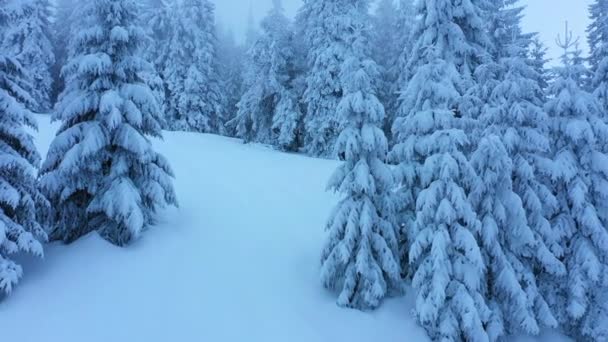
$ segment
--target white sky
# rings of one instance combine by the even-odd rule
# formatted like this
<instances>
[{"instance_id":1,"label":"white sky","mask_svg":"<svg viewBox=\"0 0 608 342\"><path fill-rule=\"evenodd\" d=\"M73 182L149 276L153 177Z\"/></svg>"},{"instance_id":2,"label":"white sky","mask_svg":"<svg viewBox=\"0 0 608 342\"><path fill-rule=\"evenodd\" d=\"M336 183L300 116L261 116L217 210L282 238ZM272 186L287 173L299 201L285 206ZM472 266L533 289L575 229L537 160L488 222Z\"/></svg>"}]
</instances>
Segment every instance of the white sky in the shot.
<instances>
[{"instance_id":1,"label":"white sky","mask_svg":"<svg viewBox=\"0 0 608 342\"><path fill-rule=\"evenodd\" d=\"M521 3L527 6L523 23L525 30L529 32L539 32L542 39L550 49L550 56L557 58L561 53L554 43L557 34L564 34L564 23L567 19L574 34L581 37L581 47L586 48L585 30L588 23L588 6L593 0L521 0ZM255 18L258 20L263 17L271 5L272 0L212 0L216 3L218 19L222 25L232 27L234 32L241 37L246 27L248 12L251 4ZM289 15L294 15L301 4L301 0L282 0Z\"/></svg>"}]
</instances>

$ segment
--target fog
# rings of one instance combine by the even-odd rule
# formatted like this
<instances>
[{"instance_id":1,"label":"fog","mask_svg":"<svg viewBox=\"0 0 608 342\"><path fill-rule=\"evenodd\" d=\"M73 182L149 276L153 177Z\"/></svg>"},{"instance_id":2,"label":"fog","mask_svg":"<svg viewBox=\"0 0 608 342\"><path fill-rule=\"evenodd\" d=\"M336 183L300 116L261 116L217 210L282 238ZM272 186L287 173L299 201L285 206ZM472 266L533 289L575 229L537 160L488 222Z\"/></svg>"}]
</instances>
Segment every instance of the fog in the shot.
<instances>
[{"instance_id":1,"label":"fog","mask_svg":"<svg viewBox=\"0 0 608 342\"><path fill-rule=\"evenodd\" d=\"M593 0L525 0L521 2L527 5L523 22L524 29L529 32L539 32L541 38L550 50L551 57L558 58L561 53L560 49L556 46L555 40L558 34L563 37L565 29L565 22L568 21L569 26L575 37L580 37L581 48L586 50L587 46L586 37L586 28L589 24L588 13L588 8Z\"/></svg>"},{"instance_id":2,"label":"fog","mask_svg":"<svg viewBox=\"0 0 608 342\"><path fill-rule=\"evenodd\" d=\"M550 49L550 56L556 58L560 55L560 51L555 45L555 39L558 34L563 34L565 20L569 21L571 29L575 35L581 37L581 48L586 49L585 29L588 24L588 7L592 0L523 0L521 3L527 6L523 23L525 30L529 32L539 32L541 39ZM213 0L217 7L218 20L225 27L231 28L238 38L242 38L247 25L248 14L250 7L256 20L260 20L271 6L272 0ZM284 7L289 15L294 16L302 0L283 0Z\"/></svg>"}]
</instances>

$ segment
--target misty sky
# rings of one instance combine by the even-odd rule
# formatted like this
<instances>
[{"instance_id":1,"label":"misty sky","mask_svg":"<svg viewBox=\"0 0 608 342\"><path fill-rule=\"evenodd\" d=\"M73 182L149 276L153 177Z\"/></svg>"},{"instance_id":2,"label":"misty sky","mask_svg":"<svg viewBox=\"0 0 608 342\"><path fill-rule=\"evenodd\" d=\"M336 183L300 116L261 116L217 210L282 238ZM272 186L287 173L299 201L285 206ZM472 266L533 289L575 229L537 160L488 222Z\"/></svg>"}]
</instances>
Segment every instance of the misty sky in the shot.
<instances>
[{"instance_id":1,"label":"misty sky","mask_svg":"<svg viewBox=\"0 0 608 342\"><path fill-rule=\"evenodd\" d=\"M588 23L588 6L593 0L522 0L522 4L527 5L526 14L523 24L526 31L540 33L542 39L550 49L551 57L558 57L560 53L554 42L557 34L563 35L565 22L567 19L574 34L581 37L581 47L585 49L585 29ZM273 0L212 0L216 3L218 19L223 25L232 27L235 33L241 37L245 29L250 4L252 4L253 13L257 20L263 17L271 4ZM294 16L302 0L283 0L284 6L289 15Z\"/></svg>"}]
</instances>

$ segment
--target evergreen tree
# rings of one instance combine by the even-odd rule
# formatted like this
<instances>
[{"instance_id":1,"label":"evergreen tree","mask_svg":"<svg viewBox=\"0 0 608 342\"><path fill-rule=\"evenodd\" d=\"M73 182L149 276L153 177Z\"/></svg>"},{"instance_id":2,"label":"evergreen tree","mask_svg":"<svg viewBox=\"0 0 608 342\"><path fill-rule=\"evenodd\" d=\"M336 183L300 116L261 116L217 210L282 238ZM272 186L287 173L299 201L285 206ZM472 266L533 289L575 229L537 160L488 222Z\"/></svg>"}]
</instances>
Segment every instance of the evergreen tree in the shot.
<instances>
[{"instance_id":1,"label":"evergreen tree","mask_svg":"<svg viewBox=\"0 0 608 342\"><path fill-rule=\"evenodd\" d=\"M79 29L80 21L80 14L82 7L78 5L78 1L74 0L56 0L54 19L52 26L52 44L55 58L55 62L51 68L51 72L53 80L53 87L51 95L52 102L56 103L60 94L62 93L65 87L65 81L61 73L62 68L67 62L69 58L73 57L73 45L74 37L73 33Z\"/></svg>"},{"instance_id":2,"label":"evergreen tree","mask_svg":"<svg viewBox=\"0 0 608 342\"><path fill-rule=\"evenodd\" d=\"M590 7L591 19L591 23L588 29L588 41L590 48L589 64L591 65L592 79L592 90L602 106L604 121L608 124L608 0L596 0ZM604 151L608 151L607 145Z\"/></svg>"},{"instance_id":3,"label":"evergreen tree","mask_svg":"<svg viewBox=\"0 0 608 342\"><path fill-rule=\"evenodd\" d=\"M173 129L201 132L224 133L224 111L222 107L224 100L219 81L217 58L217 46L214 16L214 5L208 0L185 0L181 5L178 11L176 26L169 44L169 57L163 73L168 90L168 110Z\"/></svg>"},{"instance_id":4,"label":"evergreen tree","mask_svg":"<svg viewBox=\"0 0 608 342\"><path fill-rule=\"evenodd\" d=\"M171 129L172 118L166 116L168 91L163 72L168 65L169 61L169 43L175 29L176 21L176 5L174 0L149 0L140 10L143 12L142 19L148 38L145 50L145 59L151 62L154 66L153 70L145 72L139 75L151 88L161 108L161 112L165 114L160 122L164 129Z\"/></svg>"},{"instance_id":5,"label":"evergreen tree","mask_svg":"<svg viewBox=\"0 0 608 342\"><path fill-rule=\"evenodd\" d=\"M334 174L329 183L329 188L342 193L343 197L333 212L328 223L329 239L322 253L322 267L321 278L327 288L340 290L338 305L362 309L371 309L377 307L385 296L400 288L400 269L398 261L398 240L393 218L394 210L390 195L393 179L389 168L384 162L388 148L386 139L380 127L383 121L384 110L376 95L374 84L379 75L378 67L369 57L367 31L367 0L358 0L350 3L344 10L350 14L352 33L342 38L349 46L346 59L340 73L344 93L337 108L337 112L344 125L336 144L336 153L344 155L345 161Z\"/></svg>"},{"instance_id":6,"label":"evergreen tree","mask_svg":"<svg viewBox=\"0 0 608 342\"><path fill-rule=\"evenodd\" d=\"M549 71L547 68L547 63L550 61L547 57L547 53L548 49L536 35L530 42L529 53L529 60L533 69L537 76L539 80L538 82L541 89L544 93L548 87L550 79Z\"/></svg>"},{"instance_id":7,"label":"evergreen tree","mask_svg":"<svg viewBox=\"0 0 608 342\"><path fill-rule=\"evenodd\" d=\"M9 294L22 276L23 269L11 259L11 255L21 252L29 253L40 257L44 254L41 242L47 239L46 234L39 218L49 209L48 202L38 189L36 179L36 170L40 162L40 157L35 147L33 138L25 127L36 128L36 122L31 113L25 108L34 101L20 85L26 80L25 71L16 59L4 55L4 50L0 54L0 210L0 297ZM0 36L4 34L14 9L8 7L6 0L0 0Z\"/></svg>"},{"instance_id":8,"label":"evergreen tree","mask_svg":"<svg viewBox=\"0 0 608 342\"><path fill-rule=\"evenodd\" d=\"M601 121L602 112L596 99L583 89L586 70L578 49L573 49L576 43L566 29L566 38L559 44L563 49L562 66L556 69L557 79L549 86L550 99L546 106L549 118L555 166L552 175L554 187L553 191L559 202L559 210L553 217L554 234L562 240L563 259L567 269L567 277L556 279L547 290L558 313L558 318L564 327L568 327L571 334L578 339L601 341L608 339L608 299L606 295L608 291L608 224L605 213L608 194L608 155L601 148L608 139L608 131Z\"/></svg>"},{"instance_id":9,"label":"evergreen tree","mask_svg":"<svg viewBox=\"0 0 608 342\"><path fill-rule=\"evenodd\" d=\"M400 0L398 10L397 33L397 39L396 43L400 50L398 58L392 65L388 72L393 82L389 90L392 95L387 102L387 117L386 121L389 134L392 138L392 126L399 113L400 100L400 92L413 75L414 70L408 69L408 64L414 47L415 39L413 33L416 23L415 9L413 0ZM391 137L391 145L393 145L392 139Z\"/></svg>"},{"instance_id":10,"label":"evergreen tree","mask_svg":"<svg viewBox=\"0 0 608 342\"><path fill-rule=\"evenodd\" d=\"M513 335L521 332L534 335L539 334L541 326L556 327L557 323L541 291L537 276L541 271L556 276L564 275L565 268L558 258L561 252L545 213L556 208L556 200L548 188L538 179L548 171L540 169L549 151L549 142L546 136L547 115L542 109L543 93L538 83L540 79L527 58L527 50L532 36L521 33L520 24L522 8L514 6L516 1L497 0L493 2L495 6L491 22L494 44L493 59L478 68L489 70L490 80L482 79L478 86L481 95L487 99L480 112L479 122L481 142L471 161L480 177L480 182L474 186L470 198L483 225L478 237L488 274L488 289L485 297L492 304L493 318L489 328L493 341L504 334Z\"/></svg>"},{"instance_id":11,"label":"evergreen tree","mask_svg":"<svg viewBox=\"0 0 608 342\"><path fill-rule=\"evenodd\" d=\"M159 106L150 89L139 76L141 72L153 68L140 57L145 34L137 21L137 6L134 0L97 0L87 3L83 10L83 26L74 41L75 53L63 70L67 85L53 118L62 122L43 165L41 177L42 188L55 209L51 238L70 242L91 231L97 231L105 238L117 245L124 245L137 238L148 225L152 223L157 209L168 204L177 204L171 181L172 172L166 159L153 150L149 137L161 138Z\"/></svg>"},{"instance_id":12,"label":"evergreen tree","mask_svg":"<svg viewBox=\"0 0 608 342\"><path fill-rule=\"evenodd\" d=\"M339 119L334 115L339 102L343 94L340 79L340 68L345 60L348 47L344 40L351 32L351 23L346 10L352 5L348 0L305 0L303 5L298 14L298 22L308 51L307 62L306 88L304 92L302 100L306 108L304 123L306 133L304 148L308 154L316 156L330 156L338 135Z\"/></svg>"},{"instance_id":13,"label":"evergreen tree","mask_svg":"<svg viewBox=\"0 0 608 342\"><path fill-rule=\"evenodd\" d=\"M28 89L34 100L34 109L38 111L45 111L51 109L52 78L51 69L55 61L54 54L50 39L50 5L48 0L24 0L16 7L18 11L14 11L11 25L6 29L1 47L7 54L14 56L27 73L31 84L31 89Z\"/></svg>"},{"instance_id":14,"label":"evergreen tree","mask_svg":"<svg viewBox=\"0 0 608 342\"><path fill-rule=\"evenodd\" d=\"M393 129L397 143L391 154L398 164L397 173L400 184L399 197L402 220L405 224L406 251L413 278L412 284L417 294L416 307L417 319L433 340L457 341L461 340L486 341L492 340L491 311L483 297L487 282L485 275L486 266L476 237L480 235L480 224L468 197L468 190L480 181L463 151L473 148L464 129L469 129L470 122L459 110L465 93L473 83L472 71L483 62L488 52L483 48L488 40L481 15L482 9L477 1L457 2L446 0L423 0L416 3L417 21L413 35L417 38L407 67L415 72L402 92L400 115L395 121Z\"/></svg>"},{"instance_id":15,"label":"evergreen tree","mask_svg":"<svg viewBox=\"0 0 608 342\"><path fill-rule=\"evenodd\" d=\"M293 53L292 44L293 36L290 23L284 14L280 0L274 0L274 6L267 17L262 22L262 34L249 52L250 60L247 67L252 69L246 72L249 78L246 82L247 88L238 104L238 110L236 118L232 123L236 126L237 135L249 142L253 141L275 145L283 149L296 150L296 131L300 117L297 100L290 87L293 78L292 65Z\"/></svg>"},{"instance_id":16,"label":"evergreen tree","mask_svg":"<svg viewBox=\"0 0 608 342\"><path fill-rule=\"evenodd\" d=\"M176 4L174 0L150 0L144 10L144 14L143 19L150 38L149 44L146 48L146 57L153 62L155 66L158 70L162 70L166 65L168 61L168 44L173 35L176 17Z\"/></svg>"},{"instance_id":17,"label":"evergreen tree","mask_svg":"<svg viewBox=\"0 0 608 342\"><path fill-rule=\"evenodd\" d=\"M406 66L412 47L412 40L411 33L415 20L412 0L400 0L398 7L393 0L381 0L378 4L373 22L373 58L382 69L382 77L379 86L379 97L386 110L384 129L387 135L391 137L391 128L398 109L399 85L407 82L408 74Z\"/></svg>"},{"instance_id":18,"label":"evergreen tree","mask_svg":"<svg viewBox=\"0 0 608 342\"><path fill-rule=\"evenodd\" d=\"M397 82L398 74L394 73L394 66L398 62L402 47L398 29L400 25L397 6L393 0L380 0L377 5L375 13L372 19L372 57L381 69L381 76L378 86L378 95L381 102L385 108L387 114L387 118L395 112L393 104L397 102L392 100L399 96L394 92L394 86ZM387 119L383 127L387 135L390 135L390 124Z\"/></svg>"},{"instance_id":19,"label":"evergreen tree","mask_svg":"<svg viewBox=\"0 0 608 342\"><path fill-rule=\"evenodd\" d=\"M237 104L241 98L243 93L244 71L244 65L245 53L244 48L236 43L233 32L229 30L218 28L218 48L219 72L221 84L221 88L225 94L224 98L225 102L223 106L226 114L225 120L228 122L234 119L238 110ZM226 125L227 135L232 136L236 136L236 132L228 125Z\"/></svg>"},{"instance_id":20,"label":"evergreen tree","mask_svg":"<svg viewBox=\"0 0 608 342\"><path fill-rule=\"evenodd\" d=\"M591 22L587 30L588 36L588 42L590 53L588 60L591 67L592 72L596 73L605 59L606 59L606 45L608 41L608 1L604 0L594 0L592 4L589 6L590 18Z\"/></svg>"}]
</instances>

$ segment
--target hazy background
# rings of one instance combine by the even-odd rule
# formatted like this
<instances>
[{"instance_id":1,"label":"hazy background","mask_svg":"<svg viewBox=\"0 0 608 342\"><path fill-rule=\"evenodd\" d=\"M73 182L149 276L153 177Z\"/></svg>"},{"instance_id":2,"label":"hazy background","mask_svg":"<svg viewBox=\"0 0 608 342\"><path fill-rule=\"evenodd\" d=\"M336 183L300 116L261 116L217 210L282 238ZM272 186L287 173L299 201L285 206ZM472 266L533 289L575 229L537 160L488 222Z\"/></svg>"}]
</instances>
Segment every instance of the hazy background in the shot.
<instances>
[{"instance_id":1,"label":"hazy background","mask_svg":"<svg viewBox=\"0 0 608 342\"><path fill-rule=\"evenodd\" d=\"M588 7L592 0L522 0L521 4L526 5L525 17L523 22L525 30L529 32L539 32L543 41L550 49L550 57L558 58L560 51L555 45L555 39L559 33L563 36L565 20L569 21L571 29L575 35L581 37L581 47L586 50L586 43L585 30L588 24ZM271 6L272 0L212 0L216 3L219 22L225 27L231 27L238 38L242 38L247 25L248 11L250 7L256 20L260 20ZM301 0L283 0L284 7L289 15L293 17L301 3Z\"/></svg>"}]
</instances>

